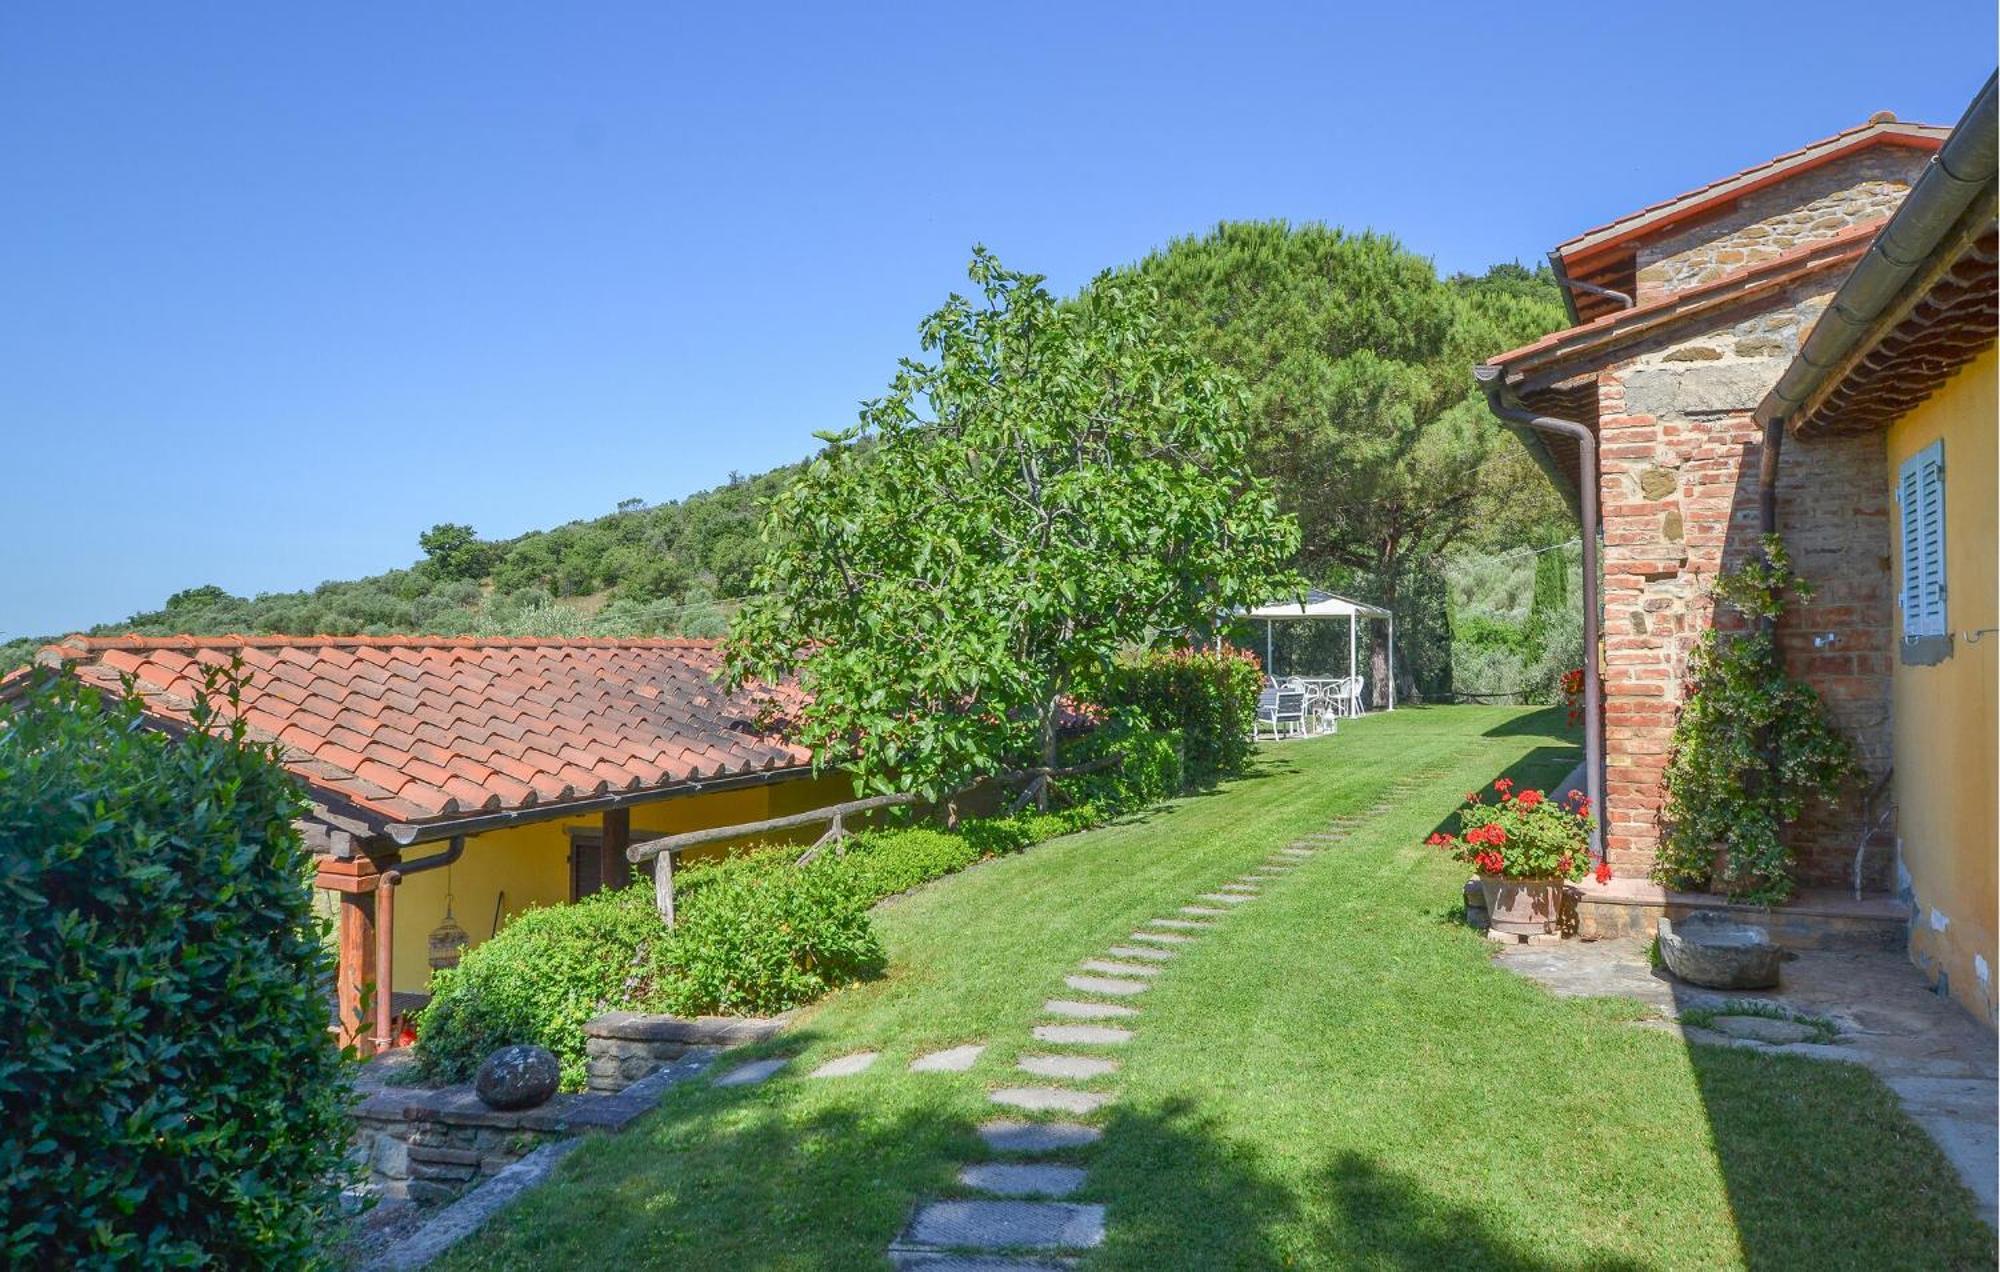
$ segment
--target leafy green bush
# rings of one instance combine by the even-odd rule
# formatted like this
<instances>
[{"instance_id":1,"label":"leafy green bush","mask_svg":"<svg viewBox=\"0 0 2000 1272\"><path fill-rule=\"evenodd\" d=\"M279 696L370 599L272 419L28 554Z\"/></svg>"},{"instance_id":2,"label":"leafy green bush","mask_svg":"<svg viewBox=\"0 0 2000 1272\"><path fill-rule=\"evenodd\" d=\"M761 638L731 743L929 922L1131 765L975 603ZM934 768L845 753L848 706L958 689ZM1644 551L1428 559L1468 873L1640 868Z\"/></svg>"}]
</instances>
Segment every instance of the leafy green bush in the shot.
<instances>
[{"instance_id":1,"label":"leafy green bush","mask_svg":"<svg viewBox=\"0 0 2000 1272\"><path fill-rule=\"evenodd\" d=\"M1127 811L1141 808L1178 794L1184 788L1183 739L1178 730L1149 728L1122 713L1070 747L1062 760L1067 765L1085 763L1113 754L1120 758L1114 767L1061 780L1060 789L1074 801L1090 804L1109 811Z\"/></svg>"},{"instance_id":2,"label":"leafy green bush","mask_svg":"<svg viewBox=\"0 0 2000 1272\"><path fill-rule=\"evenodd\" d=\"M270 752L198 707L198 727L179 739L142 728L135 701L106 701L68 677L36 677L0 723L0 1149L0 1261L10 1266L299 1266L316 1261L315 1240L333 1214L347 1139L343 1062L328 1036L331 964L310 901L310 857L293 825L304 799Z\"/></svg>"},{"instance_id":3,"label":"leafy green bush","mask_svg":"<svg viewBox=\"0 0 2000 1272\"><path fill-rule=\"evenodd\" d=\"M1743 629L1712 628L1703 634L1689 661L1690 688L1674 730L1666 775L1665 836L1653 871L1657 880L1681 888L1715 885L1736 898L1763 903L1781 902L1792 892L1792 856L1780 833L1803 814L1808 795L1832 804L1859 771L1852 744L1831 721L1816 691L1785 673L1768 623L1781 614L1786 593L1809 600L1810 585L1791 571L1782 540L1773 534L1763 540L1764 556L1722 576L1714 589L1718 605L1734 612Z\"/></svg>"},{"instance_id":4,"label":"leafy green bush","mask_svg":"<svg viewBox=\"0 0 2000 1272\"><path fill-rule=\"evenodd\" d=\"M432 998L419 1017L417 1056L424 1076L437 1080L464 1080L492 1050L514 1043L537 1043L551 1049L563 1063L566 1085L581 1085L584 1060L583 1023L618 1002L642 947L667 935L653 909L650 886L617 892L602 892L575 904L530 909L513 918L493 938L466 952L458 967L439 971L432 981Z\"/></svg>"},{"instance_id":5,"label":"leafy green bush","mask_svg":"<svg viewBox=\"0 0 2000 1272\"><path fill-rule=\"evenodd\" d=\"M1248 758L1262 674L1254 658L1232 651L1181 650L1146 653L1115 666L1102 692L1102 704L1153 729L1178 732L1183 745L1183 778L1196 781L1241 771Z\"/></svg>"}]
</instances>

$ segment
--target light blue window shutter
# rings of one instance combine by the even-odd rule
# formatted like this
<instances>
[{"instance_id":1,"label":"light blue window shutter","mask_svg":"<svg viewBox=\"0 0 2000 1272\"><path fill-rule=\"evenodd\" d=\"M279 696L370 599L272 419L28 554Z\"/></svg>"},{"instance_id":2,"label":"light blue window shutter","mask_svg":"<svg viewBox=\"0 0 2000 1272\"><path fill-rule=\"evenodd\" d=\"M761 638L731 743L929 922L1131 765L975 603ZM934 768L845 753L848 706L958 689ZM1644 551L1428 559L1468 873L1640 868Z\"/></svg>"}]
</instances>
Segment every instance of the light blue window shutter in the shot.
<instances>
[{"instance_id":1,"label":"light blue window shutter","mask_svg":"<svg viewBox=\"0 0 2000 1272\"><path fill-rule=\"evenodd\" d=\"M1903 613L1903 635L1907 638L1943 635L1946 629L1946 605L1943 455L1940 440L1907 459L1899 474L1897 497L1900 505L1902 578L1899 600Z\"/></svg>"}]
</instances>

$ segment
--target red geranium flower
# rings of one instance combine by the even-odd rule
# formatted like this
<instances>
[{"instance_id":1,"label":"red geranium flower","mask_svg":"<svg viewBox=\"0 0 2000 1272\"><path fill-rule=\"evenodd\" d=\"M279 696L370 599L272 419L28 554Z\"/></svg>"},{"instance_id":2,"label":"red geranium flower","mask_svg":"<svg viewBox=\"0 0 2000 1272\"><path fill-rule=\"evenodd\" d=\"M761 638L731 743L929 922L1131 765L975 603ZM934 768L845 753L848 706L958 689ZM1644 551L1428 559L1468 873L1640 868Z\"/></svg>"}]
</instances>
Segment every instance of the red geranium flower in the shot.
<instances>
[{"instance_id":1,"label":"red geranium flower","mask_svg":"<svg viewBox=\"0 0 2000 1272\"><path fill-rule=\"evenodd\" d=\"M1600 885L1607 884L1613 876L1612 870L1607 861L1600 861L1594 870L1594 877Z\"/></svg>"},{"instance_id":2,"label":"red geranium flower","mask_svg":"<svg viewBox=\"0 0 2000 1272\"><path fill-rule=\"evenodd\" d=\"M1512 779L1503 778L1496 780L1493 784L1494 789L1504 794L1512 789L1513 785Z\"/></svg>"},{"instance_id":3,"label":"red geranium flower","mask_svg":"<svg viewBox=\"0 0 2000 1272\"><path fill-rule=\"evenodd\" d=\"M1534 789L1529 789L1523 791L1516 799L1517 806L1524 810L1531 810L1543 802L1545 797L1542 792Z\"/></svg>"}]
</instances>

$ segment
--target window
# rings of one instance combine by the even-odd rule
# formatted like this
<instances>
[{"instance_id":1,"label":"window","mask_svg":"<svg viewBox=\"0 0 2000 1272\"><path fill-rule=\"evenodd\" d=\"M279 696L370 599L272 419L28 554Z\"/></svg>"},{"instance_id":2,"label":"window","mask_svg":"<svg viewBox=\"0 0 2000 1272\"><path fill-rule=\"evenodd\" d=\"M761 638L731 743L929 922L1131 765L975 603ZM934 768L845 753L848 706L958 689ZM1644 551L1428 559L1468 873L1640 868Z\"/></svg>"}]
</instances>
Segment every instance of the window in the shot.
<instances>
[{"instance_id":1,"label":"window","mask_svg":"<svg viewBox=\"0 0 2000 1272\"><path fill-rule=\"evenodd\" d=\"M1901 467L1896 493L1901 524L1901 582L1898 600L1905 643L1947 636L1945 570L1944 475L1941 439L1910 457Z\"/></svg>"}]
</instances>

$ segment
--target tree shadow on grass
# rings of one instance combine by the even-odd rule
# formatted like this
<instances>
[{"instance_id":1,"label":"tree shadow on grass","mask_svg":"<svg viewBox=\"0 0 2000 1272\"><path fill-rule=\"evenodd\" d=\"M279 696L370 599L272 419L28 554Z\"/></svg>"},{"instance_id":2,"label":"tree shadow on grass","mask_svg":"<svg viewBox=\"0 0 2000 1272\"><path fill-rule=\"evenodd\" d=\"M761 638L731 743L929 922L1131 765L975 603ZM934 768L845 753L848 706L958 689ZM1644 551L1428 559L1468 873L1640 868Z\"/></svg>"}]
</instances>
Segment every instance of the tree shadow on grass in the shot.
<instances>
[{"instance_id":1,"label":"tree shadow on grass","mask_svg":"<svg viewBox=\"0 0 2000 1272\"><path fill-rule=\"evenodd\" d=\"M1568 724L1566 708L1556 706L1514 716L1483 731L1482 736L1490 738L1519 737L1540 737L1574 746L1581 746L1580 726Z\"/></svg>"}]
</instances>

